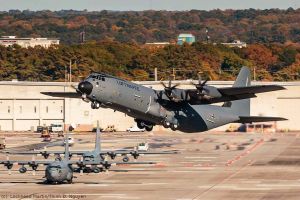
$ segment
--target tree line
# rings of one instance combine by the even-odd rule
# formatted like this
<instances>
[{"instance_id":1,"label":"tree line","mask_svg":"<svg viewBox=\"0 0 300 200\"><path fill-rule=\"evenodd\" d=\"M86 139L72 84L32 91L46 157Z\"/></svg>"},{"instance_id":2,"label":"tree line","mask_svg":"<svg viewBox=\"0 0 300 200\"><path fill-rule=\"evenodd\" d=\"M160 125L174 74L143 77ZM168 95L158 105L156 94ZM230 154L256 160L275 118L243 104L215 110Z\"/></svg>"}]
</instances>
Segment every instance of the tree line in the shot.
<instances>
[{"instance_id":1,"label":"tree line","mask_svg":"<svg viewBox=\"0 0 300 200\"><path fill-rule=\"evenodd\" d=\"M72 70L72 76L74 81L79 81L93 71L106 73L130 80L154 80L154 68L158 68L158 78L166 80L174 70L177 79L196 79L200 72L203 79L218 80L233 80L242 66L249 66L254 73L257 80L270 80L281 81L298 80L300 77L300 48L293 45L273 44L252 44L245 48L230 48L224 45L198 42L191 45L185 44L181 46L177 45L168 45L163 48L157 48L155 49L133 43L124 43L108 40L90 42L85 44L65 45L54 46L47 49L41 47L29 48L22 48L16 45L9 47L0 46L0 81L14 79L30 81L65 81L71 64Z\"/></svg>"},{"instance_id":2,"label":"tree line","mask_svg":"<svg viewBox=\"0 0 300 200\"><path fill-rule=\"evenodd\" d=\"M193 33L199 42L206 40L206 29L208 29L211 42L229 42L235 39L239 39L251 44L258 43L300 43L300 30L299 26L300 16L300 9L289 8L285 10L275 9L257 10L253 9L241 10L218 10L204 11L200 10L182 11L142 11L138 12L132 11L105 11L94 12L66 10L52 12L47 10L42 11L16 10L4 11L0 12L0 35L16 35L20 37L51 37L60 38L63 44L76 44L79 40L79 32L86 31L86 40L112 40L121 42L142 44L148 42L167 41L171 41L175 40L179 33Z\"/></svg>"}]
</instances>

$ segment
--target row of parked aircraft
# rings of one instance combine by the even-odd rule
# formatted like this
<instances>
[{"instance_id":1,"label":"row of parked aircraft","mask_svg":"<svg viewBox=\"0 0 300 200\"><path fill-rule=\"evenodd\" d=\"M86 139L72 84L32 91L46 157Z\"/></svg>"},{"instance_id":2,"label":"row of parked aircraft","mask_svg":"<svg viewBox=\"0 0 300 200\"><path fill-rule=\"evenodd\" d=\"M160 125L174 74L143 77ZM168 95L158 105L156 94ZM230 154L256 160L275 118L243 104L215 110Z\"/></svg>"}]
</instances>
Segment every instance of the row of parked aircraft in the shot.
<instances>
[{"instance_id":1,"label":"row of parked aircraft","mask_svg":"<svg viewBox=\"0 0 300 200\"><path fill-rule=\"evenodd\" d=\"M17 165L22 166L18 169L20 173L26 173L27 171L26 166L29 166L34 172L41 165L46 165L45 172L46 183L72 183L73 179L73 172L86 173L99 173L104 171L109 170L112 165L122 165L151 164L155 164L155 162L137 162L138 157L142 155L167 154L177 154L177 151L166 151L158 152L131 150L101 150L101 141L99 125L98 125L96 133L95 144L95 148L92 150L69 150L69 141L67 138L65 141L65 151L49 151L45 150L27 151L22 152L20 151L2 151L2 153L10 154L31 155L42 155L46 159L48 159L50 155L55 155L55 160L8 160L10 159L0 161L0 164L4 165L8 170L12 169L13 165ZM109 156L113 161L117 156L123 156L122 162L110 161L106 160ZM71 160L72 155L77 155L81 156L81 160ZM129 162L129 157L127 156L131 156L136 160L133 162ZM65 155L62 160L61 155Z\"/></svg>"}]
</instances>

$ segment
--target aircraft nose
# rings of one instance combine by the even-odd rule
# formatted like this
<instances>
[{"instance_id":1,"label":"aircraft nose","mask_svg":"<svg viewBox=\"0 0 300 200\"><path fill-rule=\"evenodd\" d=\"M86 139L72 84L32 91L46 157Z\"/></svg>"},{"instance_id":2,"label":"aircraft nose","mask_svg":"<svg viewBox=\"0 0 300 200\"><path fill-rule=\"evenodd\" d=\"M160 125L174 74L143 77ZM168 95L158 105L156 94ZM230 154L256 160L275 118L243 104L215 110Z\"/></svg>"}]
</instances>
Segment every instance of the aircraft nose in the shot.
<instances>
[{"instance_id":1,"label":"aircraft nose","mask_svg":"<svg viewBox=\"0 0 300 200\"><path fill-rule=\"evenodd\" d=\"M87 94L86 95L92 94L91 93L93 89L93 86L90 82L86 81L82 81L84 82L80 82L78 86L78 90L83 94Z\"/></svg>"}]
</instances>

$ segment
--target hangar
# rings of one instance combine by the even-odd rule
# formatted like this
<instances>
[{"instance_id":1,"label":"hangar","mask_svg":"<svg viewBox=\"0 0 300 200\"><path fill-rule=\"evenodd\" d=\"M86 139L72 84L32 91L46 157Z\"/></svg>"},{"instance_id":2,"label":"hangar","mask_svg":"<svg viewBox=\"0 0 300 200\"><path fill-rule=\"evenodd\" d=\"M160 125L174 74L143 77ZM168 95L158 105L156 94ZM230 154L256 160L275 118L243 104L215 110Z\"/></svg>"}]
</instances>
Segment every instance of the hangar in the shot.
<instances>
[{"instance_id":1,"label":"hangar","mask_svg":"<svg viewBox=\"0 0 300 200\"><path fill-rule=\"evenodd\" d=\"M39 92L64 92L72 91L74 90L70 87L71 83L62 82L34 82L12 81L2 81L0 84L0 131L32 131L36 130L37 126L48 125L52 123L62 122L67 126L70 124L77 124L76 131L90 131L95 125L98 119L103 129L110 125L115 125L118 131L123 131L134 124L134 120L122 113L116 112L110 109L101 108L98 110L92 110L89 103L84 102L80 99L62 98L57 98L46 96ZM278 116L288 118L289 121L277 122L276 127L279 130L300 130L300 124L297 122L300 117L300 110L296 108L300 105L300 82L252 82L253 85L268 84L275 84L283 86L287 88L287 90L258 94L258 98L251 99L251 115L270 116ZM156 89L162 89L160 82L151 81L135 82ZM218 87L230 87L233 82L229 81L210 81L209 84ZM174 81L174 83L180 83L180 88L193 88L189 81ZM227 127L221 127L222 131ZM155 127L161 130L162 127ZM78 83L72 83L74 86Z\"/></svg>"}]
</instances>

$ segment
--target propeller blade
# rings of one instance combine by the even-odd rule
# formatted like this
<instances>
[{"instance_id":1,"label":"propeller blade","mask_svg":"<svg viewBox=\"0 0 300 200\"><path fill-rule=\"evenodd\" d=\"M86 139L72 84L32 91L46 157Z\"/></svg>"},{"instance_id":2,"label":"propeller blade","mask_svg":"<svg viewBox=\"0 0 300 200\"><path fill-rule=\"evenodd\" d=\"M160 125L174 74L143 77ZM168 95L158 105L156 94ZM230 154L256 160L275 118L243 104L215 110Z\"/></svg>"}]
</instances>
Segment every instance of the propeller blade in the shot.
<instances>
[{"instance_id":1,"label":"propeller blade","mask_svg":"<svg viewBox=\"0 0 300 200\"><path fill-rule=\"evenodd\" d=\"M208 81L208 79L207 79L200 85L205 86Z\"/></svg>"},{"instance_id":2,"label":"propeller blade","mask_svg":"<svg viewBox=\"0 0 300 200\"><path fill-rule=\"evenodd\" d=\"M33 170L32 173L33 176L36 176L36 170Z\"/></svg>"},{"instance_id":3,"label":"propeller blade","mask_svg":"<svg viewBox=\"0 0 300 200\"><path fill-rule=\"evenodd\" d=\"M8 175L12 175L12 173L11 169L8 169Z\"/></svg>"},{"instance_id":4,"label":"propeller blade","mask_svg":"<svg viewBox=\"0 0 300 200\"><path fill-rule=\"evenodd\" d=\"M168 88L167 87L164 82L161 81L160 83L164 88Z\"/></svg>"},{"instance_id":5,"label":"propeller blade","mask_svg":"<svg viewBox=\"0 0 300 200\"><path fill-rule=\"evenodd\" d=\"M80 176L84 175L83 174L83 170L84 169L80 168Z\"/></svg>"}]
</instances>

